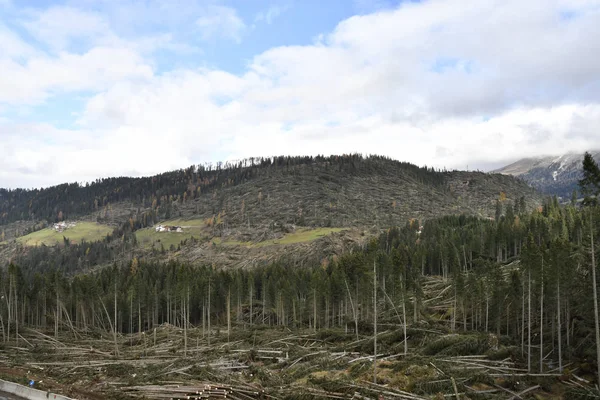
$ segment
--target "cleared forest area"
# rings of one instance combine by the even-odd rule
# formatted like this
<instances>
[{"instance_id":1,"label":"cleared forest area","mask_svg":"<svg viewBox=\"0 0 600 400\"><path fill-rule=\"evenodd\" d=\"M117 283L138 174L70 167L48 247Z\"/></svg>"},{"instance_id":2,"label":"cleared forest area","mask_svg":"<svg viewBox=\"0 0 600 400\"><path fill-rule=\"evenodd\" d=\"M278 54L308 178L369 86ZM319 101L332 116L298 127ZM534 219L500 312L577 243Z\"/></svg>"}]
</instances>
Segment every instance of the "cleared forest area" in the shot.
<instances>
[{"instance_id":1,"label":"cleared forest area","mask_svg":"<svg viewBox=\"0 0 600 400\"><path fill-rule=\"evenodd\" d=\"M600 170L594 165L598 182L594 198L586 194L585 206L559 204L555 198L532 210L523 197L512 202L502 192L496 202L495 218L453 215L422 221L410 220L403 226L377 230L373 237L363 231L343 230L290 249L289 257L255 262L243 246L211 243L211 249L237 262L246 262L247 268L219 268L202 253L188 252L194 259L149 260L136 257L133 219L103 242L29 248L12 258L6 271L0 271L0 312L2 372L17 380L33 379L43 387L79 398L326 398L479 399L586 399L600 396L596 383L600 376L600 323L597 290L600 209L595 203L600 194ZM109 267L78 273L81 269L101 262L111 263ZM301 260L301 247L314 257ZM118 250L122 258L116 259L110 248ZM178 255L178 249L161 256ZM584 194L591 192L583 181Z\"/></svg>"},{"instance_id":2,"label":"cleared forest area","mask_svg":"<svg viewBox=\"0 0 600 400\"><path fill-rule=\"evenodd\" d=\"M234 322L229 332L226 325L186 327L163 324L155 329L131 334L118 334L118 355L116 355L113 337L104 332L76 329L65 322L58 335L25 328L19 334L19 343L14 340L2 345L0 378L23 382L33 379L39 388L60 392L81 399L162 399L166 398L299 399L372 399L379 395L391 399L517 399L533 395L537 398L592 398L595 394L586 365L567 365L561 374L557 368L538 373L527 373L526 359L521 356L518 344L506 336L480 332L452 330L453 297L450 283L437 276L424 281L424 307L421 322L410 321L405 336L401 312L385 305L385 297L379 300L382 311L379 317L377 340L377 363L373 362L374 337L366 325L357 339L350 322L345 329L336 328L317 330Z\"/></svg>"}]
</instances>

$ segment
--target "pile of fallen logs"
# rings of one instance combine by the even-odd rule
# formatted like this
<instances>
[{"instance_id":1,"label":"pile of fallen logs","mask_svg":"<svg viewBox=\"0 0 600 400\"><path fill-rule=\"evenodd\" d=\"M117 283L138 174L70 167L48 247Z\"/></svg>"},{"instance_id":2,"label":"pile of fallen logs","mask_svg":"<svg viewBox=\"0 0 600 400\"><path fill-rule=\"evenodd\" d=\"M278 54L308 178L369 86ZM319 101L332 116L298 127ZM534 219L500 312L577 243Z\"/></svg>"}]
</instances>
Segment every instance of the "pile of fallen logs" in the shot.
<instances>
[{"instance_id":1,"label":"pile of fallen logs","mask_svg":"<svg viewBox=\"0 0 600 400\"><path fill-rule=\"evenodd\" d=\"M210 383L191 386L173 385L168 385L162 386L156 385L136 386L124 387L120 390L127 392L132 395L148 399L170 399L174 400L185 399L195 400L200 399L221 399L246 400L266 398L268 397L262 389L256 388L249 386L236 386Z\"/></svg>"}]
</instances>

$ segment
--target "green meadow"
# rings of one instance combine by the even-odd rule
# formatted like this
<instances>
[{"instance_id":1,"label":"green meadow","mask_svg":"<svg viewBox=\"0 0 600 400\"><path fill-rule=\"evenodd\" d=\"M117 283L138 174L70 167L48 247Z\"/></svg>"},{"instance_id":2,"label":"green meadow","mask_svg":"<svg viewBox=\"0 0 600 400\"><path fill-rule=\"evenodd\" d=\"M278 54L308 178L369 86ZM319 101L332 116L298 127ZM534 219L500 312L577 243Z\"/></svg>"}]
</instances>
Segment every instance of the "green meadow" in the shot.
<instances>
[{"instance_id":1,"label":"green meadow","mask_svg":"<svg viewBox=\"0 0 600 400\"><path fill-rule=\"evenodd\" d=\"M67 229L62 232L58 232L51 228L47 228L16 238L17 242L21 243L27 246L38 246L44 244L48 246L63 242L63 237L68 238L71 242L92 241L97 241L102 239L108 234L112 233L113 229L111 227L93 222L77 222L75 226Z\"/></svg>"}]
</instances>

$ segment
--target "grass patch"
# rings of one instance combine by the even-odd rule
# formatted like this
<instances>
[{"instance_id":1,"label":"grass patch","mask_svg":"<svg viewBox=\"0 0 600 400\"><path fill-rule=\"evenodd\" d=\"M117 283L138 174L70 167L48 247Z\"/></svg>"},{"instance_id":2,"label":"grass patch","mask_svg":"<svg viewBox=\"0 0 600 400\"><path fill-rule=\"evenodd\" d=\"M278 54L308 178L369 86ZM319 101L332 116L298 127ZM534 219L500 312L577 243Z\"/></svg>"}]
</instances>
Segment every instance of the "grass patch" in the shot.
<instances>
[{"instance_id":1,"label":"grass patch","mask_svg":"<svg viewBox=\"0 0 600 400\"><path fill-rule=\"evenodd\" d=\"M184 240L194 237L204 243L210 236L210 228L206 227L204 221L199 219L186 220L182 219L175 219L159 223L162 225L179 226L183 227L183 232L156 232L155 227L146 228L136 231L136 236L139 244L147 248L154 246L160 249L161 243L167 251L172 245L176 247ZM318 228L314 229L304 228L299 228L295 232L287 234L282 238L257 242L248 242L233 240L224 240L219 237L214 237L209 241L218 245L229 246L240 246L250 248L258 248L276 245L283 245L310 242L335 232L341 231L346 228Z\"/></svg>"},{"instance_id":2,"label":"grass patch","mask_svg":"<svg viewBox=\"0 0 600 400\"><path fill-rule=\"evenodd\" d=\"M78 243L83 240L90 241L97 241L103 239L108 234L112 233L113 229L111 227L93 222L77 222L76 226L69 228L62 232L58 232L51 228L43 229L18 238L16 240L26 246L38 246L44 244L48 246L63 242L63 237L67 238L73 243Z\"/></svg>"},{"instance_id":3,"label":"grass patch","mask_svg":"<svg viewBox=\"0 0 600 400\"><path fill-rule=\"evenodd\" d=\"M185 229L202 228L205 226L204 220L200 219L174 219L170 220L161 222L156 225L180 226Z\"/></svg>"},{"instance_id":4,"label":"grass patch","mask_svg":"<svg viewBox=\"0 0 600 400\"><path fill-rule=\"evenodd\" d=\"M276 245L283 245L301 243L310 242L335 232L340 232L346 228L315 228L317 229L300 228L295 232L286 234L284 237L278 239L268 240L260 242L245 242L230 240L223 241L221 238L214 238L211 240L215 243L230 246L242 246L255 248Z\"/></svg>"},{"instance_id":5,"label":"grass patch","mask_svg":"<svg viewBox=\"0 0 600 400\"><path fill-rule=\"evenodd\" d=\"M292 244L296 243L309 242L317 239L321 237L326 236L334 232L338 232L343 230L345 228L319 228L315 229L299 229L295 232L290 234L285 235L282 239L274 240L275 244Z\"/></svg>"},{"instance_id":6,"label":"grass patch","mask_svg":"<svg viewBox=\"0 0 600 400\"><path fill-rule=\"evenodd\" d=\"M176 226L180 226L183 228L183 232L156 232L155 227L146 228L138 230L135 232L138 243L139 243L144 247L150 248L153 244L158 248L160 248L161 243L167 251L171 245L176 246L180 244L184 240L193 237L200 238L205 236L205 225L203 220L197 219L183 220L185 219L173 219L175 220L164 221L160 223L161 225Z\"/></svg>"}]
</instances>

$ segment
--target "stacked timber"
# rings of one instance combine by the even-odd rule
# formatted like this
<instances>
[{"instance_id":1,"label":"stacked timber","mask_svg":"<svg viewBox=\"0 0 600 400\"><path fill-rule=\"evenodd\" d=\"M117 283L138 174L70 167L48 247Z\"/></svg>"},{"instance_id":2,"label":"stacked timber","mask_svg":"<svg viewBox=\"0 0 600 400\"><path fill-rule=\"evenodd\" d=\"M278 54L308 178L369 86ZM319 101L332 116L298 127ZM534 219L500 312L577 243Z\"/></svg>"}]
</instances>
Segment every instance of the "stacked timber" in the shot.
<instances>
[{"instance_id":1,"label":"stacked timber","mask_svg":"<svg viewBox=\"0 0 600 400\"><path fill-rule=\"evenodd\" d=\"M208 399L219 399L248 400L264 398L264 390L248 386L237 386L221 384L206 383L208 384L202 384L190 386L170 385L161 386L157 385L133 386L122 388L123 391L127 391L130 394L149 399L167 399L174 400L187 399L191 400Z\"/></svg>"}]
</instances>

